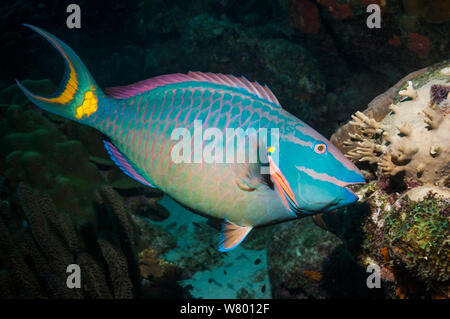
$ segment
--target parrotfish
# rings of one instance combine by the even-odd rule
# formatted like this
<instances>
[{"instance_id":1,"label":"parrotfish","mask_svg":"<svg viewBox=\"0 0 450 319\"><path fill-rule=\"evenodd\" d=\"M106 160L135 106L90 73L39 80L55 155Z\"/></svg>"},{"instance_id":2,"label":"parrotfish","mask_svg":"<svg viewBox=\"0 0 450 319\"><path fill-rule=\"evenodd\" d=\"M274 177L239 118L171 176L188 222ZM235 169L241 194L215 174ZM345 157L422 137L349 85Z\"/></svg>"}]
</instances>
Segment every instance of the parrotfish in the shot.
<instances>
[{"instance_id":1,"label":"parrotfish","mask_svg":"<svg viewBox=\"0 0 450 319\"><path fill-rule=\"evenodd\" d=\"M65 59L66 71L58 90L50 96L42 96L31 92L16 80L19 87L32 102L42 109L97 129L105 136L104 144L113 161L128 175L147 186L158 188L185 207L199 214L223 220L219 251L228 251L239 245L253 228L329 211L355 202L358 198L348 186L365 182L361 172L329 141L305 123L285 110L268 87L241 77L219 74L195 72L171 74L159 76L129 85L101 90L81 60L71 48L54 36L35 26L26 25L49 41ZM250 161L249 156L240 161L217 160L213 161L182 161L174 159L174 154L193 155L203 152L207 145L217 147L223 139L219 138L208 144L207 138L200 136L200 142L195 142L199 137L198 128L225 136L230 128L247 132L277 132L270 138L256 137L256 143L231 143L238 134L227 136L223 147L233 160L236 155L253 151L258 153L256 161ZM182 127L186 133L178 141L172 134ZM184 150L180 148L181 139L187 139L189 147ZM250 133L243 141L250 140Z\"/></svg>"}]
</instances>

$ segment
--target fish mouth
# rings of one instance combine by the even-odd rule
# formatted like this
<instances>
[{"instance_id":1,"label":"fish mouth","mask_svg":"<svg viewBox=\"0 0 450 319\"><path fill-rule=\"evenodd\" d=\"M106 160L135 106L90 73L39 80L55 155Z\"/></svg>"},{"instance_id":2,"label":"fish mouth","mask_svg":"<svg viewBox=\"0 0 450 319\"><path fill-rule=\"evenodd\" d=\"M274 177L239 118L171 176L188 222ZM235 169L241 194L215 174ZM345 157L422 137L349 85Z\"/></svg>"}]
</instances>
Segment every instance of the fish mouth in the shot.
<instances>
[{"instance_id":1,"label":"fish mouth","mask_svg":"<svg viewBox=\"0 0 450 319\"><path fill-rule=\"evenodd\" d=\"M357 192L365 182L357 182L355 183L349 183L344 186L344 188L348 190L350 192L356 197L358 198L360 197L356 194L356 190Z\"/></svg>"}]
</instances>

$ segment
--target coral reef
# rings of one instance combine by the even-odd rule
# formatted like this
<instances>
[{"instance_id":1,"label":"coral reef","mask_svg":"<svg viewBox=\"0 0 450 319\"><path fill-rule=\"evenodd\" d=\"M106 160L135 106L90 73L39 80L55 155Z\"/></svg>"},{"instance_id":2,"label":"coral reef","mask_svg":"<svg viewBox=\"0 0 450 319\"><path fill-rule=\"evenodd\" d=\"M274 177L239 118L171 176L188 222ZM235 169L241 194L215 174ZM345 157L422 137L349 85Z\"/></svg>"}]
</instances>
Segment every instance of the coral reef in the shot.
<instances>
[{"instance_id":1,"label":"coral reef","mask_svg":"<svg viewBox=\"0 0 450 319\"><path fill-rule=\"evenodd\" d=\"M166 262L160 255L176 246L172 237L157 226L149 223L139 217L130 215L123 205L121 197L110 186L102 185L95 192L95 209L97 224L85 220L76 225L65 211L57 211L55 204L46 192L32 188L27 184L19 183L16 200L2 202L0 224L0 298L114 298L119 299L188 297L189 293L177 283L181 278L181 270L176 264ZM81 289L69 289L66 284L67 276L67 265L79 264L81 273Z\"/></svg>"},{"instance_id":2,"label":"coral reef","mask_svg":"<svg viewBox=\"0 0 450 319\"><path fill-rule=\"evenodd\" d=\"M9 207L2 207L2 218L0 222L0 234L2 238L0 246L0 258L2 262L2 273L6 273L15 280L7 285L0 284L2 297L16 298L131 298L139 295L139 279L137 265L135 258L134 248L129 241L134 235L132 229L125 221L129 217L120 205L120 197L110 187L102 186L100 198L105 200L98 208L97 214L102 215L98 227L87 221L79 225L74 224L66 212L57 210L55 204L47 193L31 187L24 183L20 183L17 189L17 203L11 202ZM66 283L68 274L65 269L72 264L79 264L81 273L81 288L68 288ZM116 236L111 234L117 228L128 231ZM113 217L109 218L101 211L107 208L109 212L114 212Z\"/></svg>"},{"instance_id":3,"label":"coral reef","mask_svg":"<svg viewBox=\"0 0 450 319\"><path fill-rule=\"evenodd\" d=\"M84 146L78 141L69 139L58 129L59 125L35 110L34 106L21 102L17 96L23 96L15 85L3 91L1 95L6 106L0 109L2 116L0 123L0 169L6 180L6 184L10 189L14 190L20 182L25 182L34 187L45 189L59 208L69 212L72 217L78 216L82 218L89 216L94 216L90 202L94 189L106 181L97 168L89 159L89 155ZM36 87L38 91L48 86L50 82L44 81L29 82L30 85ZM22 103L22 105L8 104L13 102Z\"/></svg>"},{"instance_id":4,"label":"coral reef","mask_svg":"<svg viewBox=\"0 0 450 319\"><path fill-rule=\"evenodd\" d=\"M426 282L440 281L444 282L450 280L450 266L448 258L448 254L450 250L448 222L449 200L445 200L430 191L423 199L414 201L410 199L411 195L407 193L394 204L394 208L384 217L385 223L386 236L395 248L391 250L395 257L402 260L407 259L405 263L406 268L413 273L420 279ZM449 198L449 191L447 191L447 198Z\"/></svg>"},{"instance_id":5,"label":"coral reef","mask_svg":"<svg viewBox=\"0 0 450 319\"><path fill-rule=\"evenodd\" d=\"M349 134L350 139L344 140L343 145L347 147L346 156L354 161L370 163L377 166L376 177L387 176L396 177L401 173L401 179L405 185L422 184L429 184L450 187L450 164L447 158L450 158L450 137L448 133L450 129L450 120L448 116L448 103L447 98L450 90L449 77L440 72L449 64L443 63L436 70L430 71L420 77L408 81L398 93L394 103L389 106L390 113L379 121L373 119L361 112L357 112L350 123L357 127L357 132Z\"/></svg>"},{"instance_id":6,"label":"coral reef","mask_svg":"<svg viewBox=\"0 0 450 319\"><path fill-rule=\"evenodd\" d=\"M443 62L413 74L402 80L402 84L376 98L365 112L358 112L349 123L340 128L332 137L332 141L363 170L369 183L356 190L361 202L366 204L342 209L336 214L324 214L317 217L318 225L340 237L361 265L376 264L380 266L384 290L388 296L398 298L415 298L419 297L450 298L450 266L447 259L450 254L449 236L449 218L450 197L449 170L450 122L448 118L449 62ZM349 228L360 233L358 240L348 233ZM356 226L354 221L356 216L360 217Z\"/></svg>"},{"instance_id":7,"label":"coral reef","mask_svg":"<svg viewBox=\"0 0 450 319\"><path fill-rule=\"evenodd\" d=\"M181 269L173 263L168 262L159 256L159 254L152 248L145 249L139 254L140 270L143 281L142 289L146 298L164 298L185 297L189 296L188 290L178 285L177 281L181 279L180 277Z\"/></svg>"},{"instance_id":8,"label":"coral reef","mask_svg":"<svg viewBox=\"0 0 450 319\"><path fill-rule=\"evenodd\" d=\"M0 91L0 102L3 106L0 110L2 117L0 121L0 168L4 173L7 185L13 189L21 181L29 183L34 187L40 187L46 189L58 206L71 213L73 217L79 214L89 216L92 209L90 203L94 189L101 184L107 182L115 188L125 194L129 190L143 189L143 185L126 176L110 159L103 146L101 133L94 129L37 109L29 103L16 84ZM26 81L26 85L36 92L50 92L56 90L50 80L40 80L38 81ZM145 193L152 196L161 192L146 189Z\"/></svg>"},{"instance_id":9,"label":"coral reef","mask_svg":"<svg viewBox=\"0 0 450 319\"><path fill-rule=\"evenodd\" d=\"M366 266L374 263L380 265L383 284L388 296L400 298L433 297L439 297L450 298L449 291L449 279L450 267L448 263L448 256L450 252L450 246L448 240L450 234L448 226L449 220L448 213L449 203L448 190L445 198L433 192L433 188L421 186L412 189L396 199L397 195L390 195L380 188L379 183L372 182L362 189L362 198L369 203L371 214L362 224L362 228L365 235L361 246L361 250L358 258L362 264ZM423 196L415 197L413 193L421 192Z\"/></svg>"},{"instance_id":10,"label":"coral reef","mask_svg":"<svg viewBox=\"0 0 450 319\"><path fill-rule=\"evenodd\" d=\"M401 196L386 192L386 182L381 180L371 182L362 187L357 193L364 203L342 209L334 214L323 214L316 217L316 224L338 236L344 243L346 248L360 265L364 267L375 264L379 266L382 283L381 287L385 297L394 298L449 298L449 272L448 257L450 248L448 241L449 234L448 223L448 214L449 200L431 191L431 187L416 187Z\"/></svg>"},{"instance_id":11,"label":"coral reef","mask_svg":"<svg viewBox=\"0 0 450 319\"><path fill-rule=\"evenodd\" d=\"M351 61L353 70L357 68L365 74L368 68L372 70L372 74L383 73L385 79L392 83L403 74L412 69L417 69L448 58L448 42L442 41L443 35L448 34L450 27L448 1L438 1L406 0L377 1L343 0L297 0L287 1L279 0L280 5L286 10L286 15L293 26L306 37L309 49L315 54L323 65L329 65L329 58L340 64L346 64L341 59ZM371 4L376 4L380 6L381 12L381 28L372 29L364 27L369 16L366 7ZM328 83L332 83L336 80L344 78L324 69L324 72L332 76ZM309 26L305 26L306 22L310 22ZM337 49L340 54L334 54Z\"/></svg>"},{"instance_id":12,"label":"coral reef","mask_svg":"<svg viewBox=\"0 0 450 319\"><path fill-rule=\"evenodd\" d=\"M146 217L153 221L159 222L167 219L170 215L169 211L157 202L163 197L161 193L159 197L156 191L151 198L147 195L132 196L128 196L126 200L126 205L135 215Z\"/></svg>"},{"instance_id":13,"label":"coral reef","mask_svg":"<svg viewBox=\"0 0 450 319\"><path fill-rule=\"evenodd\" d=\"M268 267L273 297L278 298L313 298L360 297L376 297L378 292L372 292L365 286L365 270L354 261L344 246L342 241L334 235L316 226L311 219L303 219L303 220L277 225L267 251Z\"/></svg>"},{"instance_id":14,"label":"coral reef","mask_svg":"<svg viewBox=\"0 0 450 319\"><path fill-rule=\"evenodd\" d=\"M0 158L2 213L4 227L0 230L5 238L0 257L2 288L1 297L22 298L117 298L186 296L187 292L177 285L179 271L159 275L157 280L148 280L149 272L139 274L138 253L146 249L153 249L158 256L175 247L176 243L173 237L158 226L149 223L146 217L161 221L169 217L168 211L156 202L163 196L159 190L147 189L124 174L108 159L103 147L100 133L92 129L47 113L43 113L21 98L23 95L14 84L0 93L2 103L0 126ZM80 265L84 280L80 290L68 289L65 285L67 265L74 263ZM49 80L26 82L38 92L55 90ZM31 251L27 254L12 248L15 241ZM126 199L126 207L119 195L114 189L118 190ZM9 280L15 276L21 279L16 282ZM141 285L142 278L145 284Z\"/></svg>"}]
</instances>

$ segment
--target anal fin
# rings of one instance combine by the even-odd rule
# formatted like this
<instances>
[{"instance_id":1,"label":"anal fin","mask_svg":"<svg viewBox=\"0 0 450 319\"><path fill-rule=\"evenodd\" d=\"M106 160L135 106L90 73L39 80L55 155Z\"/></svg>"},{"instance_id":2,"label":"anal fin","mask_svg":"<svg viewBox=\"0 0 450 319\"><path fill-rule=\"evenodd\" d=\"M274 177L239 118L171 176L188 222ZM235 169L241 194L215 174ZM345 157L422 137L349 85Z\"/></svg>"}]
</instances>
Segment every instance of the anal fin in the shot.
<instances>
[{"instance_id":1,"label":"anal fin","mask_svg":"<svg viewBox=\"0 0 450 319\"><path fill-rule=\"evenodd\" d=\"M219 251L224 252L229 251L237 247L246 237L249 233L253 227L247 226L240 226L229 221L225 220L222 226L221 242L219 247Z\"/></svg>"},{"instance_id":2,"label":"anal fin","mask_svg":"<svg viewBox=\"0 0 450 319\"><path fill-rule=\"evenodd\" d=\"M111 142L104 140L104 145L112 160L125 174L139 182L153 188L157 188L152 184L154 183L147 178L144 178L142 175L129 161Z\"/></svg>"}]
</instances>

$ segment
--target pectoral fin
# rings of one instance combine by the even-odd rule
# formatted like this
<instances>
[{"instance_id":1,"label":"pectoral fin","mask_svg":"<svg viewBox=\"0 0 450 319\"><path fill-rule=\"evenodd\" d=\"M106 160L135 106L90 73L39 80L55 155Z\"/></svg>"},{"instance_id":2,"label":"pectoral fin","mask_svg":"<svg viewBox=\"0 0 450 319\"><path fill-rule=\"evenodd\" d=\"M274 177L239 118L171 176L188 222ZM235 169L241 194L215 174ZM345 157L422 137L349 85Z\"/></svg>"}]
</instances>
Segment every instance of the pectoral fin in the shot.
<instances>
[{"instance_id":1,"label":"pectoral fin","mask_svg":"<svg viewBox=\"0 0 450 319\"><path fill-rule=\"evenodd\" d=\"M251 192L262 186L267 186L273 190L273 184L270 178L269 160L267 154L267 149L263 141L257 136L257 135L253 134L245 137L245 141L246 149L243 151L246 157L247 161L242 162L236 161L233 168L236 184L241 190ZM250 154L252 154L252 158Z\"/></svg>"},{"instance_id":2,"label":"pectoral fin","mask_svg":"<svg viewBox=\"0 0 450 319\"><path fill-rule=\"evenodd\" d=\"M269 187L273 189L273 184L270 179L270 175L266 174L261 174L261 166L258 164L252 164L242 163L240 164L236 164L235 169L234 167L236 185L242 190L250 192L255 190L264 185Z\"/></svg>"},{"instance_id":3,"label":"pectoral fin","mask_svg":"<svg viewBox=\"0 0 450 319\"><path fill-rule=\"evenodd\" d=\"M248 226L240 226L229 221L227 219L222 226L221 242L219 247L219 251L224 252L229 251L235 248L243 241L250 231L251 231L252 227Z\"/></svg>"}]
</instances>

